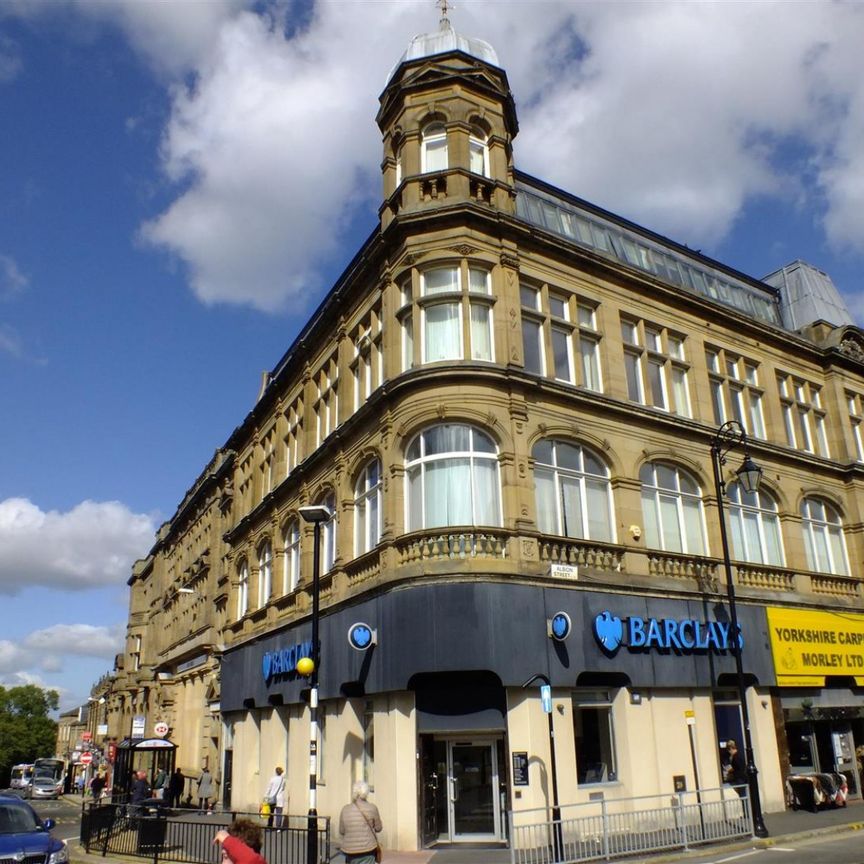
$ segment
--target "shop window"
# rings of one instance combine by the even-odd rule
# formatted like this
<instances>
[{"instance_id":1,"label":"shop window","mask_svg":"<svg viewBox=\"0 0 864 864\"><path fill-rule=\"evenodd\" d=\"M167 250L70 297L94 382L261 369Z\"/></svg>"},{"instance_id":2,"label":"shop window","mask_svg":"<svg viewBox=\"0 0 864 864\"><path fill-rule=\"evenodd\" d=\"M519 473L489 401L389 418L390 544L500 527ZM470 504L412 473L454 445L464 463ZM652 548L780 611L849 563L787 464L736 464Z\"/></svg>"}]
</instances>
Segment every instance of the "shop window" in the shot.
<instances>
[{"instance_id":1,"label":"shop window","mask_svg":"<svg viewBox=\"0 0 864 864\"><path fill-rule=\"evenodd\" d=\"M841 575L848 575L849 570L841 517L836 509L828 502L817 498L806 498L802 501L800 509L808 567L811 571Z\"/></svg>"},{"instance_id":2,"label":"shop window","mask_svg":"<svg viewBox=\"0 0 864 864\"><path fill-rule=\"evenodd\" d=\"M381 531L381 505L382 483L380 460L374 459L364 467L355 487L354 511L355 515L355 555L361 555L373 549L379 543Z\"/></svg>"},{"instance_id":3,"label":"shop window","mask_svg":"<svg viewBox=\"0 0 864 864\"><path fill-rule=\"evenodd\" d=\"M751 493L745 492L738 482L727 486L733 550L738 560L767 565L782 566L784 562L780 525L776 501L764 490Z\"/></svg>"},{"instance_id":4,"label":"shop window","mask_svg":"<svg viewBox=\"0 0 864 864\"><path fill-rule=\"evenodd\" d=\"M578 785L585 785L616 781L617 775L612 699L609 691L576 691L572 697L577 779Z\"/></svg>"},{"instance_id":5,"label":"shop window","mask_svg":"<svg viewBox=\"0 0 864 864\"><path fill-rule=\"evenodd\" d=\"M410 531L433 527L501 524L500 487L497 448L491 438L482 431L466 425L442 424L427 429L413 439L406 450L406 489L407 523Z\"/></svg>"},{"instance_id":6,"label":"shop window","mask_svg":"<svg viewBox=\"0 0 864 864\"><path fill-rule=\"evenodd\" d=\"M549 439L537 443L533 449L537 518L538 526L543 533L610 542L614 542L611 487L607 467L597 455L580 445Z\"/></svg>"},{"instance_id":7,"label":"shop window","mask_svg":"<svg viewBox=\"0 0 864 864\"><path fill-rule=\"evenodd\" d=\"M701 491L696 481L687 472L675 465L657 462L645 464L640 471L643 511L647 547L666 551L701 555L706 554L706 545Z\"/></svg>"}]
</instances>

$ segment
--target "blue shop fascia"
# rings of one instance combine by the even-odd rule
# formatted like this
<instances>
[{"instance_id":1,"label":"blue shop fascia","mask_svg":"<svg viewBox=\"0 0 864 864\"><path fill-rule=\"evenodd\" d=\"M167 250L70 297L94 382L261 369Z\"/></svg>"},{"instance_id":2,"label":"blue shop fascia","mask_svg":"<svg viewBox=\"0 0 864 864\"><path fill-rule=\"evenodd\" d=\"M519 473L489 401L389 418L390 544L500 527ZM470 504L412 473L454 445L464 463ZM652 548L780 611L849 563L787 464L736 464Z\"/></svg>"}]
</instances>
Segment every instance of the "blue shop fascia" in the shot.
<instances>
[{"instance_id":1,"label":"blue shop fascia","mask_svg":"<svg viewBox=\"0 0 864 864\"><path fill-rule=\"evenodd\" d=\"M450 687L460 687L459 674L483 672L501 688L518 687L538 671L547 677L553 687L597 686L597 681L643 689L661 687L731 688L736 684L732 630L727 605L722 600L639 596L578 588L538 587L490 581L467 581L406 586L322 614L320 622L321 658L319 673L321 700L436 687L435 676L447 675ZM308 619L224 652L222 664L221 710L227 712L303 701L308 682L295 671L298 659L311 653L311 623ZM746 681L766 687L774 686L774 676L764 607L738 604Z\"/></svg>"}]
</instances>

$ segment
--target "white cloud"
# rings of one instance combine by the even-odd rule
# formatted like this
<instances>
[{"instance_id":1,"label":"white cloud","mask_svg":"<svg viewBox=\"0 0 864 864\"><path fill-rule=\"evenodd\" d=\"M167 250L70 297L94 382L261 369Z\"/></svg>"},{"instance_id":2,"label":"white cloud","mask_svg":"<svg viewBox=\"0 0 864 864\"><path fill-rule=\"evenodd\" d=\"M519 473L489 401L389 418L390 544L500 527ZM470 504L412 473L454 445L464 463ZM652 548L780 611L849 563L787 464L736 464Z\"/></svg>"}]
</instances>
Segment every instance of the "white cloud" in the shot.
<instances>
[{"instance_id":1,"label":"white cloud","mask_svg":"<svg viewBox=\"0 0 864 864\"><path fill-rule=\"evenodd\" d=\"M833 2L796 4L794 16L785 2L600 2L465 0L449 16L458 31L486 39L495 46L515 92L522 131L514 146L517 166L690 245L716 247L754 200L767 197L810 211L836 247L864 254L864 76L860 75L860 45L864 43L864 4ZM204 303L240 303L271 311L316 294L324 267L349 260L344 231L360 211L371 230L380 193L380 137L373 121L384 78L415 32L436 28L436 13L429 2L319 0L297 30L284 16L300 7L294 2L272 2L266 9L236 0L204 4L77 1L73 7L90 18L120 26L132 45L162 74L175 76L170 91L172 109L161 147L162 167L174 190L173 201L141 226L143 240L173 254L185 265L192 290Z\"/></svg>"},{"instance_id":2,"label":"white cloud","mask_svg":"<svg viewBox=\"0 0 864 864\"><path fill-rule=\"evenodd\" d=\"M44 512L27 499L11 498L0 501L0 594L16 594L25 586L45 586L68 590L105 585L122 585L130 575L132 563L147 552L153 541L155 527L154 520L148 515L133 513L119 502L82 502L66 513L54 511Z\"/></svg>"},{"instance_id":3,"label":"white cloud","mask_svg":"<svg viewBox=\"0 0 864 864\"><path fill-rule=\"evenodd\" d=\"M19 293L27 288L29 283L29 279L20 269L17 263L11 256L0 253L0 299L7 298Z\"/></svg>"},{"instance_id":4,"label":"white cloud","mask_svg":"<svg viewBox=\"0 0 864 864\"><path fill-rule=\"evenodd\" d=\"M0 351L8 354L16 358L22 358L24 354L23 343L18 333L10 326L0 322Z\"/></svg>"},{"instance_id":5,"label":"white cloud","mask_svg":"<svg viewBox=\"0 0 864 864\"><path fill-rule=\"evenodd\" d=\"M11 39L0 33L0 84L12 81L18 74L22 67L22 63L19 46Z\"/></svg>"}]
</instances>

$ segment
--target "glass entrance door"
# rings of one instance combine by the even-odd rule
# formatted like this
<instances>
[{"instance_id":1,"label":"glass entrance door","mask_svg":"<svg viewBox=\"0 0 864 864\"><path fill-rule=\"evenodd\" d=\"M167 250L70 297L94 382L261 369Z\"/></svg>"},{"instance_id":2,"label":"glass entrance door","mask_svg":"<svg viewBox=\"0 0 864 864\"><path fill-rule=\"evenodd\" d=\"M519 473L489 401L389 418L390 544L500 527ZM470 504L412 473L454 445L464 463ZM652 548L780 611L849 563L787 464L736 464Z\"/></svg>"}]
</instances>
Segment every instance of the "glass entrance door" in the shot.
<instances>
[{"instance_id":1,"label":"glass entrance door","mask_svg":"<svg viewBox=\"0 0 864 864\"><path fill-rule=\"evenodd\" d=\"M451 842L499 840L502 836L497 757L495 741L448 741L448 806L449 838Z\"/></svg>"}]
</instances>

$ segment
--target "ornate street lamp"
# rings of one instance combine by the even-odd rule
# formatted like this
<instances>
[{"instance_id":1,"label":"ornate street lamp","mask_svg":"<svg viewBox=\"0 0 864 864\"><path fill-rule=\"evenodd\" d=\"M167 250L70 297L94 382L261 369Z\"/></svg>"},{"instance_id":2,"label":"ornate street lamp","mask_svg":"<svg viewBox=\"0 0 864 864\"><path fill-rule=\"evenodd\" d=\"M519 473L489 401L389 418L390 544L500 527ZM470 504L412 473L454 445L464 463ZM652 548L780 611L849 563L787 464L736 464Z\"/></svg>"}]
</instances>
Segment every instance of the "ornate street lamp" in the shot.
<instances>
[{"instance_id":1,"label":"ornate street lamp","mask_svg":"<svg viewBox=\"0 0 864 864\"><path fill-rule=\"evenodd\" d=\"M721 426L711 443L711 450L724 565L731 625L730 637L736 668L737 686L742 716L747 778L753 823L754 836L767 838L768 832L763 819L758 782L758 773L754 760L741 649L740 628L738 622L735 592L732 574L724 505L725 485L722 479L722 468L729 452L739 447L744 448L744 458L736 474L743 489L748 493L757 493L763 470L753 462L750 456L746 432L738 421L728 421Z\"/></svg>"},{"instance_id":2,"label":"ornate street lamp","mask_svg":"<svg viewBox=\"0 0 864 864\"><path fill-rule=\"evenodd\" d=\"M313 524L314 532L313 558L311 658L301 658L297 667L300 674L309 674L310 690L310 727L309 750L310 765L309 778L309 805L307 827L307 864L318 864L317 801L318 721L318 691L320 648L318 632L319 628L320 566L321 526L330 520L332 513L328 508L322 505L299 507L299 512L304 521ZM308 667L307 660L311 661L311 670L307 671Z\"/></svg>"}]
</instances>

